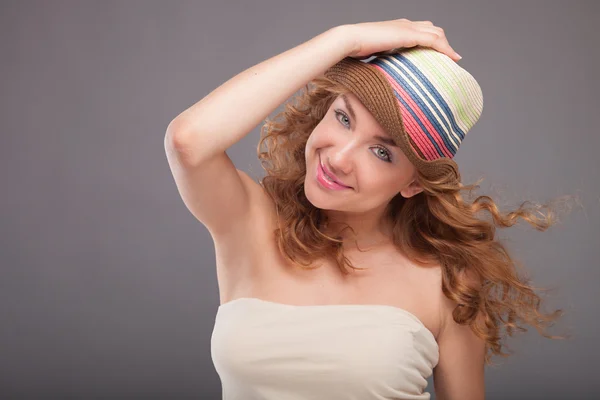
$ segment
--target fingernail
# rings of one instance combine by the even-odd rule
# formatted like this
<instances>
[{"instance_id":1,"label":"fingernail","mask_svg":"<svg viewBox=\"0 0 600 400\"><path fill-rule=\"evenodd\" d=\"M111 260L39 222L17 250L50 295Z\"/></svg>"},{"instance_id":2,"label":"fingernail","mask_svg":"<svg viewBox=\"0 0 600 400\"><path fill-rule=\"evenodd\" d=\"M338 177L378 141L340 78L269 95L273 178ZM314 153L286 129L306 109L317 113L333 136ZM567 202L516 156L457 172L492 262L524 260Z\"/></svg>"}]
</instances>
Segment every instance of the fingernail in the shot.
<instances>
[{"instance_id":1,"label":"fingernail","mask_svg":"<svg viewBox=\"0 0 600 400\"><path fill-rule=\"evenodd\" d=\"M455 52L455 56L458 57L459 60L462 59L462 55L461 57L458 53Z\"/></svg>"}]
</instances>

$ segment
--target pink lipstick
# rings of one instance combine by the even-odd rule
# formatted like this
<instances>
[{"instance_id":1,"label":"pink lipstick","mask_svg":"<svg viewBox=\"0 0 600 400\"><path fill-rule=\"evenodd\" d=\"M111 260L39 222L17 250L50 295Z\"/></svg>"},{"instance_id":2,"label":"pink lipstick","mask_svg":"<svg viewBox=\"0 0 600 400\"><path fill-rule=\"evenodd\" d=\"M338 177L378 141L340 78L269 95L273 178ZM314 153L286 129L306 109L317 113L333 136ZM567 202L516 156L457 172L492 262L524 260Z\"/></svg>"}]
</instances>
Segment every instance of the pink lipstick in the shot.
<instances>
[{"instance_id":1,"label":"pink lipstick","mask_svg":"<svg viewBox=\"0 0 600 400\"><path fill-rule=\"evenodd\" d=\"M322 168L320 161L317 170L316 180L325 188L332 190L340 190L351 189L350 187L340 184L329 178L325 172Z\"/></svg>"}]
</instances>

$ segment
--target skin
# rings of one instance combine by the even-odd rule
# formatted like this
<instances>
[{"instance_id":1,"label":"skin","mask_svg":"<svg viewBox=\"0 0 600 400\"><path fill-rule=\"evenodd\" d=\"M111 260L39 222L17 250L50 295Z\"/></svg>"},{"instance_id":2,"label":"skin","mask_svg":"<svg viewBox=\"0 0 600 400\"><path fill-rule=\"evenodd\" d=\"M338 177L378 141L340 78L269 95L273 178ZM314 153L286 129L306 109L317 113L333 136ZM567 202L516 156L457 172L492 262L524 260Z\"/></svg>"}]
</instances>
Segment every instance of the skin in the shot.
<instances>
[{"instance_id":1,"label":"skin","mask_svg":"<svg viewBox=\"0 0 600 400\"><path fill-rule=\"evenodd\" d=\"M340 221L349 224L356 232L356 243L361 247L384 241L390 242L390 227L382 216L387 204L398 192L407 199L423 191L416 179L416 170L400 149L374 137L379 135L390 138L380 125L354 94L346 95L354 116L341 96L335 100L320 123L315 128L308 139L305 150L307 171L304 188L307 199L315 206L323 210L331 220L326 232L332 235L337 235ZM485 396L484 371L485 342L474 334L468 326L462 326L453 321L452 314L456 304L442 295L441 312L442 317L441 331L437 338L440 354L440 360L433 373L436 397L440 400L483 400ZM315 178L320 160L337 176L340 181L352 189L335 191L322 188ZM344 231L341 235L346 242L351 232ZM336 115L336 111L345 113Z\"/></svg>"},{"instance_id":2,"label":"skin","mask_svg":"<svg viewBox=\"0 0 600 400\"><path fill-rule=\"evenodd\" d=\"M382 217L388 202L399 193L406 198L412 197L423 190L416 180L416 169L410 162L399 147L394 145L390 137L372 115L354 94L348 93L339 97L334 101L321 121L312 132L306 144L305 150L307 171L304 187L306 197L314 206L324 211L330 220L327 230L329 234L338 234L343 222L349 225L356 231L357 242L359 246L371 244L384 241L390 237L389 222ZM352 188L342 191L334 191L323 188L315 178L320 161L336 175L339 181ZM347 241L353 233L347 230L340 234ZM382 136L392 143L376 138Z\"/></svg>"}]
</instances>

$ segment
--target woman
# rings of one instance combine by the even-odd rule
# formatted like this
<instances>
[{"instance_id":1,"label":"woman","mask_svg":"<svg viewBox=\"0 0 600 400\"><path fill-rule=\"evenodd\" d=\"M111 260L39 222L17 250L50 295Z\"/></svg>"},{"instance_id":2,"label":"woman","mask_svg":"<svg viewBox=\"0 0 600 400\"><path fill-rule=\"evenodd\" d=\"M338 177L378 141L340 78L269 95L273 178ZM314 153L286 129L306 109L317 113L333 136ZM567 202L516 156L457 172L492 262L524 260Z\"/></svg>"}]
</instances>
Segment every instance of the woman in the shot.
<instances>
[{"instance_id":1,"label":"woman","mask_svg":"<svg viewBox=\"0 0 600 400\"><path fill-rule=\"evenodd\" d=\"M501 354L500 327L512 334L517 317L539 329L560 316L560 310L549 316L539 312L539 298L516 270L513 261L494 236L495 225L512 226L519 215L541 230L550 225L552 216L540 221L524 208L503 216L489 197L483 195L468 205L459 192L477 187L461 185L458 167L452 159L469 129L476 123L483 109L481 90L473 77L456 63L460 57L449 44L442 29L427 21L396 20L337 26L296 47L241 72L175 118L168 127L165 142L168 160L180 193L189 211L208 228L215 243L220 302L212 338L212 357L223 386L223 399L429 399L426 380L432 373L437 397L441 399L484 399L484 366L491 354ZM296 104L286 104L280 121L267 121L259 145L259 156L268 175L258 184L235 167L224 151L251 131L278 106L304 86ZM492 214L494 223L476 218L476 213L484 208ZM374 55L378 57L368 62L358 61Z\"/></svg>"}]
</instances>

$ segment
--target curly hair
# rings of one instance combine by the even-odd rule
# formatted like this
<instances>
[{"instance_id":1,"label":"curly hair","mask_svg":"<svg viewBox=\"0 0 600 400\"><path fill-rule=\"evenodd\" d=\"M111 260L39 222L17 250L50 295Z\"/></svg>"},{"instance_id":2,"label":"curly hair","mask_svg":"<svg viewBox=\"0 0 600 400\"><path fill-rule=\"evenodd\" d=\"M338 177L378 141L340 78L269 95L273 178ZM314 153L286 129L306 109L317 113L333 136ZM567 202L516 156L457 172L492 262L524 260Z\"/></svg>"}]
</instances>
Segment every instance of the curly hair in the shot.
<instances>
[{"instance_id":1,"label":"curly hair","mask_svg":"<svg viewBox=\"0 0 600 400\"><path fill-rule=\"evenodd\" d=\"M488 196L480 196L468 203L460 193L478 188L480 181L472 185L450 186L441 181L430 181L417 170L417 178L424 191L407 199L398 194L387 205L385 216L393 222L392 238L395 246L413 262L421 266L441 266L443 294L457 304L452 314L454 321L462 325L468 324L478 337L486 341L485 364L491 364L491 355L510 356L502 351L501 328L511 337L515 329L522 332L528 331L518 321L534 326L543 337L554 339L563 339L569 336L552 336L544 331L564 314L562 308L547 314L540 311L541 298L521 265L512 258L506 248L496 237L496 226L509 227L515 225L520 217L538 230L545 231L557 220L551 203L543 205L523 202L517 210L505 213L500 212L496 203ZM277 244L284 257L294 265L306 269L319 268L311 265L316 259L333 257L342 272L348 274L348 268L357 269L343 254L342 241L321 232L327 221L327 216L309 202L304 194L305 166L305 145L312 131L323 118L333 101L348 90L322 75L306 84L300 93L284 105L284 109L263 125L257 149L258 157L267 174L259 182L275 205L279 224L274 233ZM491 214L491 221L479 218L476 214L484 209ZM546 208L548 215L541 213Z\"/></svg>"}]
</instances>

